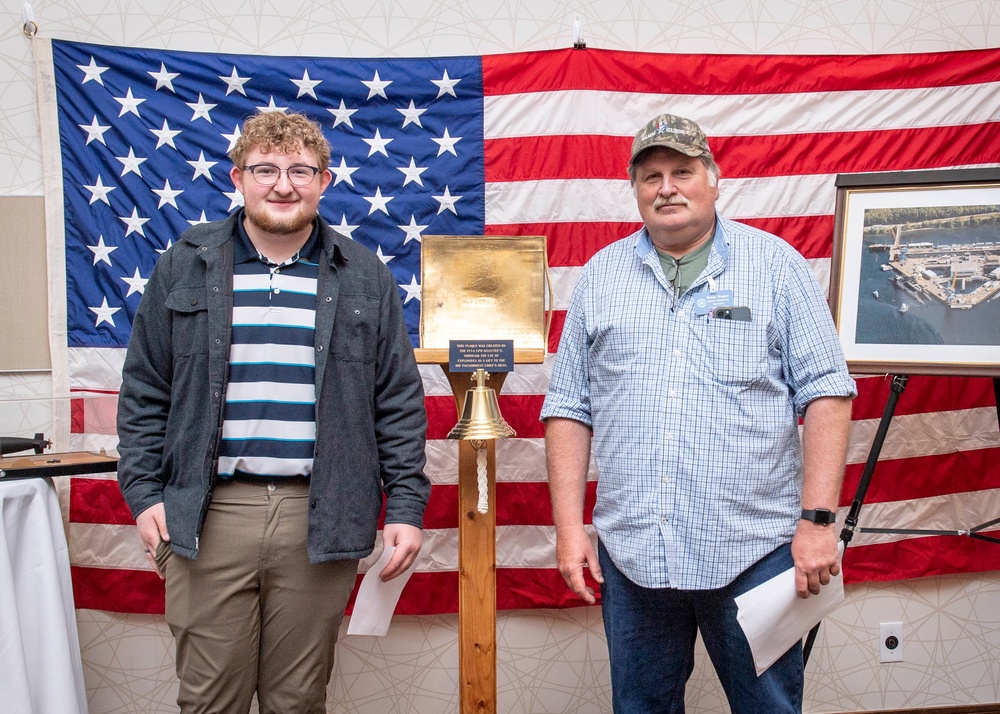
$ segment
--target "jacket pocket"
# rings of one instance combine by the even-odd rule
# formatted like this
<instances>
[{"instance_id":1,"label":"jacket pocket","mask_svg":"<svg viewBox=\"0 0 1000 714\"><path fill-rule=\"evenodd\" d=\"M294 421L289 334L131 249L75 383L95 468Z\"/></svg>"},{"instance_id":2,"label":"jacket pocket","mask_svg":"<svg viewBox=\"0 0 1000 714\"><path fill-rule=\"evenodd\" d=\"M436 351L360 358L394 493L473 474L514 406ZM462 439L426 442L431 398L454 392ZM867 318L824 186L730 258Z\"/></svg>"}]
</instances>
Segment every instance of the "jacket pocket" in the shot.
<instances>
[{"instance_id":1,"label":"jacket pocket","mask_svg":"<svg viewBox=\"0 0 1000 714\"><path fill-rule=\"evenodd\" d=\"M375 362L380 315L378 299L357 295L342 295L339 300L334 325L331 348L334 357L346 361Z\"/></svg>"},{"instance_id":2,"label":"jacket pocket","mask_svg":"<svg viewBox=\"0 0 1000 714\"><path fill-rule=\"evenodd\" d=\"M208 306L207 293L205 287L181 287L171 290L165 301L165 305L171 312L174 353L176 357L207 353L209 349L208 322Z\"/></svg>"}]
</instances>

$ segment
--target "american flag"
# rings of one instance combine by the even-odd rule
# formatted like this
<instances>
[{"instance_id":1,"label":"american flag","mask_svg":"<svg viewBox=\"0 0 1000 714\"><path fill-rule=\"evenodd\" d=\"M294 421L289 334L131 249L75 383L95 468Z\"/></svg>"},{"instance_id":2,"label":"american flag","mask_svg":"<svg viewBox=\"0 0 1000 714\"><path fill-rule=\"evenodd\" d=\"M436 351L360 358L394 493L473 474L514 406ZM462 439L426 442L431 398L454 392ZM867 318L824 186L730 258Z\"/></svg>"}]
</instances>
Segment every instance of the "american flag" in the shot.
<instances>
[{"instance_id":1,"label":"american flag","mask_svg":"<svg viewBox=\"0 0 1000 714\"><path fill-rule=\"evenodd\" d=\"M325 220L381 256L395 276L415 345L420 318L419 252L422 234L546 235L555 289L552 352L579 268L596 250L640 226L625 170L633 132L649 118L665 111L696 119L707 132L722 171L720 213L782 235L808 259L822 285L829 281L837 173L1000 165L1000 50L881 56L664 55L584 49L471 57L364 59L249 56L134 49L52 41L52 74L57 128L46 148L59 156L62 219L48 229L65 272L65 345L57 328L56 388L73 393L71 449L114 448L114 401L132 318L155 260L189 224L220 219L240 206L225 157L245 118L256 111L301 111L321 124L332 146L333 181L319 208ZM1000 444L993 381L983 378L913 377L901 399L860 521L863 527L965 530L1000 516ZM500 407L519 437L498 444L497 522L498 608L560 607L577 604L555 571L554 537L544 470L543 426L537 420L552 357L542 366L520 366L506 381ZM163 612L163 586L145 564L135 527L112 478L79 477L69 487L70 547L77 607L124 612ZM444 438L457 417L449 386L437 367L422 367L429 415L428 473L434 485L426 517L425 547L397 613L457 612L457 448ZM1000 546L963 536L859 535L846 553L847 582L895 579L1000 568ZM860 378L842 506L850 505L889 389L885 378ZM592 473L587 508L592 507L597 473Z\"/></svg>"}]
</instances>

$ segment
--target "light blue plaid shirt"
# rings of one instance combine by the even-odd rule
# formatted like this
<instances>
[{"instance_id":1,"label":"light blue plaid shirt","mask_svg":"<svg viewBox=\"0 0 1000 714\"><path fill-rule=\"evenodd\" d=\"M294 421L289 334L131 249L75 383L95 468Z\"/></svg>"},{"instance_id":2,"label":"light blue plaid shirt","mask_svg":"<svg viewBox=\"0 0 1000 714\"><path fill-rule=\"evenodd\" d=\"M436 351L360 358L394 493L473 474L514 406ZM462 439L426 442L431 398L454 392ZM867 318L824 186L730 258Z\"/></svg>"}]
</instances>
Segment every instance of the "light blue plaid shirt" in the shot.
<instances>
[{"instance_id":1,"label":"light blue plaid shirt","mask_svg":"<svg viewBox=\"0 0 1000 714\"><path fill-rule=\"evenodd\" d=\"M584 267L571 300L542 416L574 419L592 426L594 455L599 474L593 525L618 568L639 586L708 589L722 587L774 548L791 540L799 517L802 461L797 422L811 401L822 396L855 396L856 387L848 372L826 301L806 261L782 239L751 227L718 217L707 269L679 299L664 275L656 253L644 229L601 250ZM751 321L722 320L696 314L696 305L713 287L733 291L733 305L750 307Z\"/></svg>"}]
</instances>

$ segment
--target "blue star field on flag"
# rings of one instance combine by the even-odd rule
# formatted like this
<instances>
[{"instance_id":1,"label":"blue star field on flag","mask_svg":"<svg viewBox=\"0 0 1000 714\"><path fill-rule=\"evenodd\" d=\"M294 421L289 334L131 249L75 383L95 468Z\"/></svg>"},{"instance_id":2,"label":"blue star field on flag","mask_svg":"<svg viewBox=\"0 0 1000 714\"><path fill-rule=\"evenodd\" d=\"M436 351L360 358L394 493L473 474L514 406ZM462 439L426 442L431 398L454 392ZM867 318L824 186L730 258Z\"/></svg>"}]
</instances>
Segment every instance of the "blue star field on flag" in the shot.
<instances>
[{"instance_id":1,"label":"blue star field on flag","mask_svg":"<svg viewBox=\"0 0 1000 714\"><path fill-rule=\"evenodd\" d=\"M481 60L477 57L414 59L357 59L249 56L117 48L53 41L64 192L68 339L70 347L122 347L128 344L132 319L156 259L191 225L221 219L242 206L242 197L230 182L228 155L246 118L259 111L299 112L320 123L332 147L330 166L333 178L320 203L320 215L338 231L375 251L391 270L398 285L412 342L418 344L421 238L425 234L478 235L484 232L483 107Z\"/></svg>"}]
</instances>

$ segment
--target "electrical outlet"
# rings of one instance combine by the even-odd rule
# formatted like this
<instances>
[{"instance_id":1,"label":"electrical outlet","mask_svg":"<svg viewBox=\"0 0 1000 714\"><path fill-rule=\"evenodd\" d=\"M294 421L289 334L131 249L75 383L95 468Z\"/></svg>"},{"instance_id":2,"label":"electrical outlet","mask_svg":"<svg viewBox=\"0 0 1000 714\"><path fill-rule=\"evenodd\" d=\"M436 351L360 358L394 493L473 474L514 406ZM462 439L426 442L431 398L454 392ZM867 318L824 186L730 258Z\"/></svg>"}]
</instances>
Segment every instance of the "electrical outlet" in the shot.
<instances>
[{"instance_id":1,"label":"electrical outlet","mask_svg":"<svg viewBox=\"0 0 1000 714\"><path fill-rule=\"evenodd\" d=\"M880 653L880 662L884 663L891 662L899 662L903 661L903 645L902 622L885 622L880 624L880 633L879 637Z\"/></svg>"}]
</instances>

